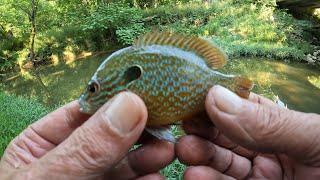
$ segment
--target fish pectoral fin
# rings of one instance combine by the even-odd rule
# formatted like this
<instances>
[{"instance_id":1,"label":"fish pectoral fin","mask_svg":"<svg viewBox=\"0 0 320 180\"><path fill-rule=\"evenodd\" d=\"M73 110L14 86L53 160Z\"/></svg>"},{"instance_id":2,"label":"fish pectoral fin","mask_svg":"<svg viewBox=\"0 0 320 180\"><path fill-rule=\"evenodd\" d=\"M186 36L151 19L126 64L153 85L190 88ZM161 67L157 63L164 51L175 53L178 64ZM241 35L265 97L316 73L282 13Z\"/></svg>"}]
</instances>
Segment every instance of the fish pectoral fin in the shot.
<instances>
[{"instance_id":1,"label":"fish pectoral fin","mask_svg":"<svg viewBox=\"0 0 320 180\"><path fill-rule=\"evenodd\" d=\"M168 142L176 143L176 141L175 137L172 132L170 127L164 127L150 128L151 127L145 129L145 130L152 135L161 140L170 141Z\"/></svg>"},{"instance_id":2,"label":"fish pectoral fin","mask_svg":"<svg viewBox=\"0 0 320 180\"><path fill-rule=\"evenodd\" d=\"M241 97L247 99L249 98L250 92L253 88L254 87L254 83L249 79L244 77L235 77L235 90L234 88L235 93L239 95Z\"/></svg>"}]
</instances>

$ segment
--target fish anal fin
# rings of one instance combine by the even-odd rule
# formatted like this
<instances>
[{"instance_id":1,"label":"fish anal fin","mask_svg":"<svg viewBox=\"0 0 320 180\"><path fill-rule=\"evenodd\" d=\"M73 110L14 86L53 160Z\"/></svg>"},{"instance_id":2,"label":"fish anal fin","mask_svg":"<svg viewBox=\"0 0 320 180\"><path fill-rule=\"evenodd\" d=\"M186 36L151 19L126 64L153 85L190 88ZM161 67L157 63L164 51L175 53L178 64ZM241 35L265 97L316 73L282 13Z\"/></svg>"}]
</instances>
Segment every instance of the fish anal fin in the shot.
<instances>
[{"instance_id":1,"label":"fish anal fin","mask_svg":"<svg viewBox=\"0 0 320 180\"><path fill-rule=\"evenodd\" d=\"M168 142L176 143L176 140L172 132L170 127L147 127L145 130L152 135L161 140L170 141Z\"/></svg>"},{"instance_id":2,"label":"fish anal fin","mask_svg":"<svg viewBox=\"0 0 320 180\"><path fill-rule=\"evenodd\" d=\"M162 45L171 46L185 50L193 52L204 59L207 65L212 68L215 69L219 68L225 65L227 61L227 57L225 53L218 47L212 43L207 40L195 36L187 35L183 35L174 33L153 31L145 34L139 37L135 41L133 45L139 47L151 45Z\"/></svg>"},{"instance_id":3,"label":"fish anal fin","mask_svg":"<svg viewBox=\"0 0 320 180\"><path fill-rule=\"evenodd\" d=\"M244 77L236 77L235 80L235 90L234 88L235 93L239 95L241 97L247 99L249 98L250 92L253 88L254 86L253 82L249 79Z\"/></svg>"}]
</instances>

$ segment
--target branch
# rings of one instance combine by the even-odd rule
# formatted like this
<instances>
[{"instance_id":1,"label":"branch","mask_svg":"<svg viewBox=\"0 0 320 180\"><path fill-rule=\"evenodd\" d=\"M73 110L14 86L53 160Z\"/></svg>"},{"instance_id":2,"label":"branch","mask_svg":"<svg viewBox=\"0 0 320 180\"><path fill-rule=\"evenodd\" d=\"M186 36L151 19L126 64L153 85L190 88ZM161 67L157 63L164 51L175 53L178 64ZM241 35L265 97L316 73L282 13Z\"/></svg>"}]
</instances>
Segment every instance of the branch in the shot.
<instances>
[{"instance_id":1,"label":"branch","mask_svg":"<svg viewBox=\"0 0 320 180\"><path fill-rule=\"evenodd\" d=\"M13 6L21 10L26 13L29 17L31 16L31 12L21 6L17 4L13 5Z\"/></svg>"},{"instance_id":2,"label":"branch","mask_svg":"<svg viewBox=\"0 0 320 180\"><path fill-rule=\"evenodd\" d=\"M1 23L0 26L5 33L6 31L3 25Z\"/></svg>"},{"instance_id":3,"label":"branch","mask_svg":"<svg viewBox=\"0 0 320 180\"><path fill-rule=\"evenodd\" d=\"M32 4L31 7L32 5L31 9L32 7L31 15L30 19L34 20L35 19L37 15L39 2L41 0L32 0Z\"/></svg>"}]
</instances>

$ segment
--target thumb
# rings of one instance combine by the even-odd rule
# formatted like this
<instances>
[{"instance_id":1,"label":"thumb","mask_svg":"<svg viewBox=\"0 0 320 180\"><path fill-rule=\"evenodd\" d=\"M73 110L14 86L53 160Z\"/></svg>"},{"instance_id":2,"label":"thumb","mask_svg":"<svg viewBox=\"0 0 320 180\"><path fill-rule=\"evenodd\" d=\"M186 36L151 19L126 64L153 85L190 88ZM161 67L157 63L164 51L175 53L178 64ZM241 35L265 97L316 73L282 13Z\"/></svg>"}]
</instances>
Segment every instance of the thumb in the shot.
<instances>
[{"instance_id":1,"label":"thumb","mask_svg":"<svg viewBox=\"0 0 320 180\"><path fill-rule=\"evenodd\" d=\"M215 125L228 137L240 145L259 152L274 153L284 153L301 162L314 165L320 165L320 116L315 114L310 114L298 112L278 107L277 105L263 104L240 98L237 95L223 87L219 86L215 86L210 90L206 100L206 107L208 114Z\"/></svg>"},{"instance_id":2,"label":"thumb","mask_svg":"<svg viewBox=\"0 0 320 180\"><path fill-rule=\"evenodd\" d=\"M47 174L50 173L54 176L59 174L59 176L64 175L66 179L72 179L78 177L93 177L101 175L117 164L128 152L132 145L137 141L145 126L147 118L147 111L145 105L141 99L133 93L123 92L118 95L103 106L87 121L70 135L67 139L54 150L41 159L37 168L47 168L43 171ZM48 169L58 169L58 171L45 171Z\"/></svg>"}]
</instances>

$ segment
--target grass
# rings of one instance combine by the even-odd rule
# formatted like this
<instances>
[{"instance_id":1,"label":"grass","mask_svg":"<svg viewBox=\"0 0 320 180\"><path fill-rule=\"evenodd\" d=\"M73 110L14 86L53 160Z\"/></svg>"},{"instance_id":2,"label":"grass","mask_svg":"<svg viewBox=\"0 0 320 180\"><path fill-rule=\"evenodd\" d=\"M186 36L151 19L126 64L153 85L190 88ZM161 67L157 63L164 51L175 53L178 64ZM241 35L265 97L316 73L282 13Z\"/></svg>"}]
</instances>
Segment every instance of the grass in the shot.
<instances>
[{"instance_id":1,"label":"grass","mask_svg":"<svg viewBox=\"0 0 320 180\"><path fill-rule=\"evenodd\" d=\"M9 95L0 92L0 104L1 102L0 111L0 155L2 155L8 143L30 124L41 117L49 111L46 107L35 101Z\"/></svg>"},{"instance_id":2,"label":"grass","mask_svg":"<svg viewBox=\"0 0 320 180\"><path fill-rule=\"evenodd\" d=\"M167 178L165 179L172 180L183 179L183 172L185 171L186 167L186 166L182 164L177 160L174 161L174 162L162 170L161 173L163 175Z\"/></svg>"}]
</instances>

